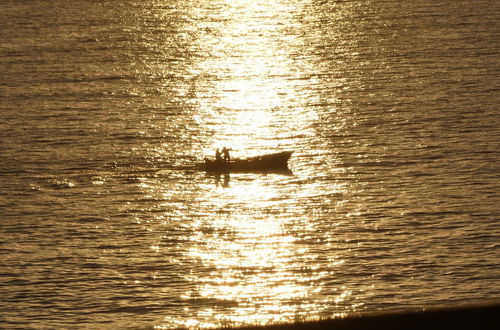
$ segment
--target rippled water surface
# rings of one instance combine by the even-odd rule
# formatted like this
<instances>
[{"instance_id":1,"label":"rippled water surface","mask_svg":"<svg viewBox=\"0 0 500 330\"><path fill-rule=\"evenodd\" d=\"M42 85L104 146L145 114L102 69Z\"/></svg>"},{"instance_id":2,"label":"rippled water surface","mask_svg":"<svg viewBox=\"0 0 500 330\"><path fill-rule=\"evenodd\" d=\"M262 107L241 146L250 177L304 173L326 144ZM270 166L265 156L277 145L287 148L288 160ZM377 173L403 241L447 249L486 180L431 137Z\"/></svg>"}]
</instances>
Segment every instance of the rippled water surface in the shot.
<instances>
[{"instance_id":1,"label":"rippled water surface","mask_svg":"<svg viewBox=\"0 0 500 330\"><path fill-rule=\"evenodd\" d=\"M0 2L0 261L0 327L208 327L345 315L352 313L410 309L494 301L500 299L500 152L499 94L500 8L498 1L372 1L258 0L204 1L116 0L98 1L29 0ZM211 175L195 169L193 165L223 146L231 147L234 158L293 149L289 163L292 173Z\"/></svg>"}]
</instances>

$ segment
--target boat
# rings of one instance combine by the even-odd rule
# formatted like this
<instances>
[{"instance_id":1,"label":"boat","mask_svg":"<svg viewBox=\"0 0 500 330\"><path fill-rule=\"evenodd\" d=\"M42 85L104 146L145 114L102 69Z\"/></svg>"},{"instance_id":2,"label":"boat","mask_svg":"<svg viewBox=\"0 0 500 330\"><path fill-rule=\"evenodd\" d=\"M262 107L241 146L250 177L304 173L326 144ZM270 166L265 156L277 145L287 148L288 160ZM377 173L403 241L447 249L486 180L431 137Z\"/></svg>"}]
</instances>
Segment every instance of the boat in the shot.
<instances>
[{"instance_id":1,"label":"boat","mask_svg":"<svg viewBox=\"0 0 500 330\"><path fill-rule=\"evenodd\" d=\"M229 161L219 160L210 160L205 157L205 163L201 165L205 171L218 173L241 172L266 172L289 171L287 163L293 152L294 151L284 151L282 152L262 155L248 158L240 159L236 158Z\"/></svg>"}]
</instances>

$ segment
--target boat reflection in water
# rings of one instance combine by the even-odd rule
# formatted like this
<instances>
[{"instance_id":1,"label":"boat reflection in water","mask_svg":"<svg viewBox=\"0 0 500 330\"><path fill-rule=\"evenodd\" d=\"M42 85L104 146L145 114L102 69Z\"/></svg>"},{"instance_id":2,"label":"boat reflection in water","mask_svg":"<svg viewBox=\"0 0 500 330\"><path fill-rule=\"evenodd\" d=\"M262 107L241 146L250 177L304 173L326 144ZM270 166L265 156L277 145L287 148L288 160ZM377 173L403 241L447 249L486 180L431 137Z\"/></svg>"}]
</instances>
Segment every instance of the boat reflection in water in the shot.
<instances>
[{"instance_id":1,"label":"boat reflection in water","mask_svg":"<svg viewBox=\"0 0 500 330\"><path fill-rule=\"evenodd\" d=\"M216 178L215 184L216 186L220 186L224 188L230 187L229 186L230 178L230 174L228 173L222 173L218 172L216 173L210 173L215 175L215 180ZM221 179L222 177L222 181Z\"/></svg>"},{"instance_id":2,"label":"boat reflection in water","mask_svg":"<svg viewBox=\"0 0 500 330\"><path fill-rule=\"evenodd\" d=\"M201 166L206 172L217 173L260 172L264 173L271 172L276 172L290 175L291 173L288 167L288 161L294 151L284 151L277 153L269 154L258 156L242 159L231 159L230 161L218 160L210 160L205 157L205 163Z\"/></svg>"}]
</instances>

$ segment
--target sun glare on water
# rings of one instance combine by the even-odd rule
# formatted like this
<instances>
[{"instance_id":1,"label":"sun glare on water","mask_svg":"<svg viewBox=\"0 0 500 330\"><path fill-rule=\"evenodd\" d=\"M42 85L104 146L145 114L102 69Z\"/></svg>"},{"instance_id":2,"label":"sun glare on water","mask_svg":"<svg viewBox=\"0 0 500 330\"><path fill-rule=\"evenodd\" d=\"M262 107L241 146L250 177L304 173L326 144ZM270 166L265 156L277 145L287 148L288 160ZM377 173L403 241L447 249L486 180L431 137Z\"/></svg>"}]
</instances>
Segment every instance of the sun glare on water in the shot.
<instances>
[{"instance_id":1,"label":"sun glare on water","mask_svg":"<svg viewBox=\"0 0 500 330\"><path fill-rule=\"evenodd\" d=\"M321 279L325 274L320 271L309 273L296 270L303 267L304 258L314 264L313 255L297 249L297 238L289 229L291 222L304 220L289 215L294 214L293 205L273 176L258 176L241 174L238 179L218 178L229 182L224 187L211 185L200 187L203 192L194 203L206 209L217 209L216 214L210 213L190 220L190 246L185 255L211 272L191 273L186 277L193 285L182 297L189 301L207 301L207 308L197 308L197 314L178 326L207 328L228 324L262 324L294 318L303 313L321 309L301 302L306 295L321 295ZM316 114L306 108L296 85L305 83L301 78L308 61L295 62L290 53L299 41L289 37L285 39L281 29L298 24L283 1L253 1L228 1L217 10L225 12L224 20L216 19L209 25L199 29L208 32L200 34L197 46L212 55L201 57L192 64L191 72L198 77L208 77L201 90L197 90L195 124L208 130L207 141L203 145L203 156L213 157L216 148L230 147L232 157L246 157L269 152L288 150L293 146L292 136L310 136L312 123L317 120ZM224 312L209 306L214 301ZM164 319L167 324L179 322L174 319ZM343 299L338 296L331 299Z\"/></svg>"},{"instance_id":2,"label":"sun glare on water","mask_svg":"<svg viewBox=\"0 0 500 330\"><path fill-rule=\"evenodd\" d=\"M215 149L226 146L238 152L274 151L288 142L279 137L283 132L284 126L290 126L290 115L304 110L296 107L296 102L300 97L295 88L293 80L301 75L301 71L291 57L288 48L300 41L289 38L284 38L281 30L287 25L298 23L284 20L292 20L287 6L280 1L232 1L225 4L222 9L226 14L225 20L209 28L214 33L207 33L200 36L200 47L212 54L193 64L192 73L213 78L204 92L196 101L198 110L195 120L200 126L207 127L211 131L204 148L205 154L212 155ZM304 121L304 117L299 115L299 120Z\"/></svg>"}]
</instances>

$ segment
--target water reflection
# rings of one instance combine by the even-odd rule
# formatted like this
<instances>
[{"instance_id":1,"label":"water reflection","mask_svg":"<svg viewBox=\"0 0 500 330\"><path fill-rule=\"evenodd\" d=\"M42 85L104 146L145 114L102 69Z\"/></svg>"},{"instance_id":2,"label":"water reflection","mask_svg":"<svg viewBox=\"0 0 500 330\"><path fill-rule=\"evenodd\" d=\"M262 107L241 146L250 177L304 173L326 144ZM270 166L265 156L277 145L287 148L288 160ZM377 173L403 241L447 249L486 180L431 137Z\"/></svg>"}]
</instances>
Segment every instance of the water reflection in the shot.
<instances>
[{"instance_id":1,"label":"water reflection","mask_svg":"<svg viewBox=\"0 0 500 330\"><path fill-rule=\"evenodd\" d=\"M220 186L224 188L228 188L229 187L230 175L229 173L222 174L218 173L214 175L216 179L215 184L216 186ZM221 182L221 178L222 176L223 180Z\"/></svg>"},{"instance_id":2,"label":"water reflection","mask_svg":"<svg viewBox=\"0 0 500 330\"><path fill-rule=\"evenodd\" d=\"M190 256L212 270L210 273L196 275L191 279L199 284L197 289L186 294L186 298L214 299L220 305L226 306L231 312L222 313L214 311L213 317L219 321L227 320L233 323L246 322L264 323L295 314L297 309L290 307L290 302L299 303L301 298L320 287L313 286L314 279L309 276L303 276L292 271L297 267L301 267L294 249L296 239L286 231L284 220L254 210L254 214L237 214L234 208L229 207L226 214L222 214L213 220L201 221L194 227L193 241L197 242L189 252Z\"/></svg>"},{"instance_id":3,"label":"water reflection","mask_svg":"<svg viewBox=\"0 0 500 330\"><path fill-rule=\"evenodd\" d=\"M294 143L290 138L290 132L301 134L310 122L312 114L305 111L297 93L295 77L299 78L303 73L300 68L308 65L307 61L295 61L290 53L299 41L290 36L284 37L283 30L296 24L288 6L283 2L257 1L258 2L236 1L222 4L221 11L203 11L210 18L200 28L202 32L196 42L196 47L204 50L209 56L202 56L191 66L190 70L194 76L206 78L202 88L197 89L196 97L192 99L199 111L195 118L197 125L209 129L203 152L210 155L216 148L224 145L229 146L243 157L284 148ZM289 121L289 116L298 116L298 121ZM284 131L284 126L290 129L287 135ZM220 18L220 12L224 12L224 19Z\"/></svg>"},{"instance_id":4,"label":"water reflection","mask_svg":"<svg viewBox=\"0 0 500 330\"><path fill-rule=\"evenodd\" d=\"M335 247L328 243L329 255L313 250L309 242L315 235L317 226L309 209L312 205L300 205L304 195L316 194L314 183L299 188L302 179L291 176L292 172L207 175L203 183L195 182L192 187L191 205L186 209L184 228L189 229L182 254L190 261L186 278L191 284L181 297L189 305L193 305L190 319L183 319L182 324L174 318L166 318L164 323L195 327L210 327L228 323L234 325L246 323L263 324L275 321L291 320L303 316L331 315L330 307L345 300L350 294L347 288L338 287L335 292L322 292L325 281L343 261L335 252ZM321 103L309 86L318 84L311 61L305 56L297 55L304 49L299 35L286 31L301 24L297 15L307 1L290 3L282 1L221 1L215 5L208 1L188 10L193 22L191 44L185 51L196 50L184 69L193 79L177 88L178 92L189 99L195 112L187 130L202 139L199 159L212 155L215 149L225 145L233 150L232 157L243 158L270 152L300 149L295 154L299 160L295 163L300 174L308 176L306 163L314 152L309 150L312 140L317 139L315 127L319 116L311 105ZM165 191L169 188L159 183L158 189ZM320 202L326 198L321 191Z\"/></svg>"}]
</instances>

